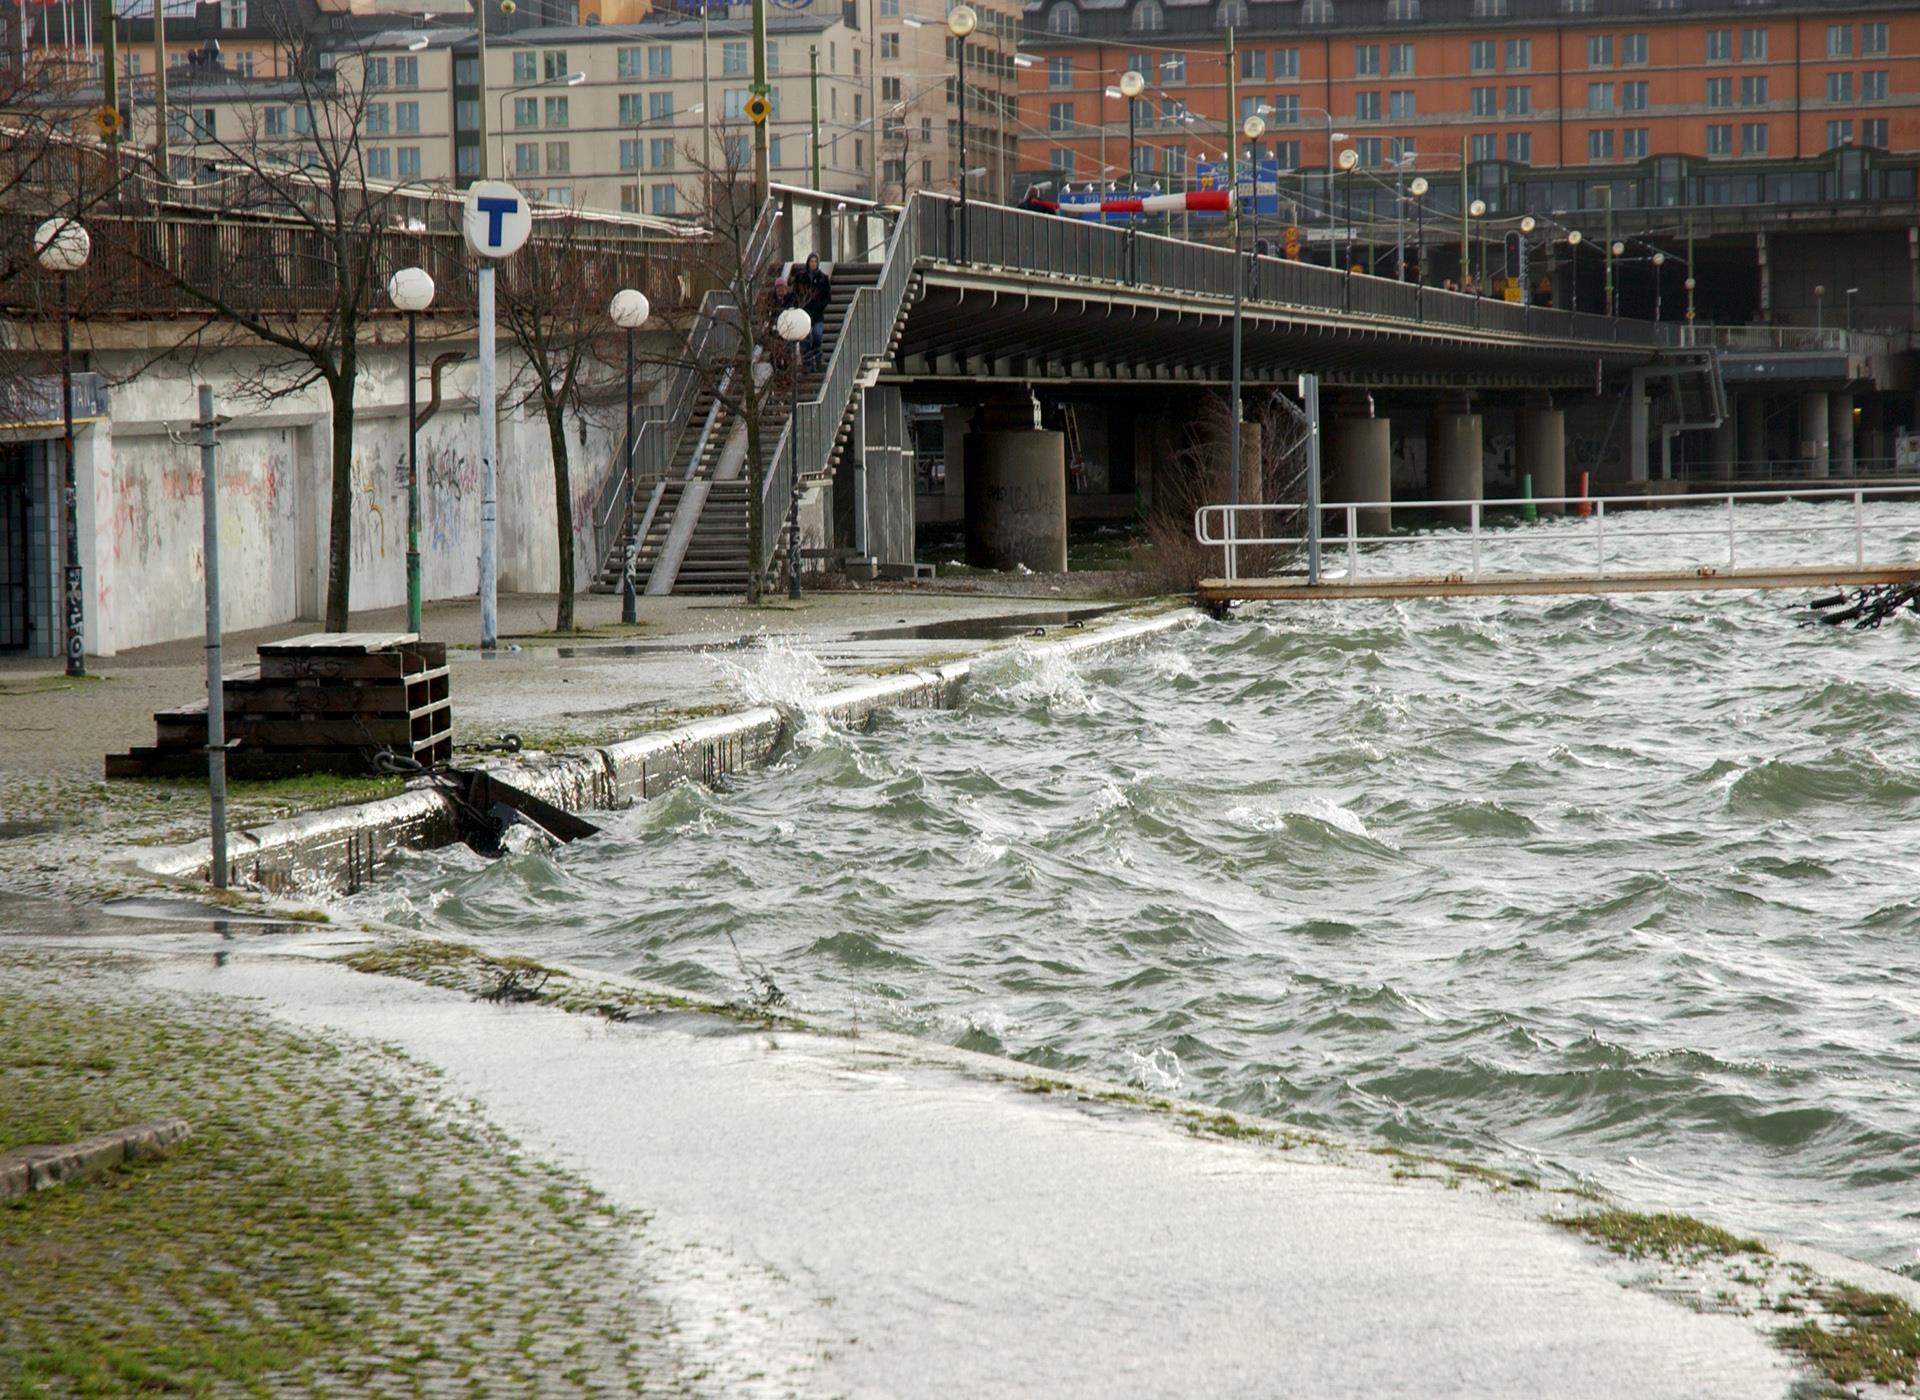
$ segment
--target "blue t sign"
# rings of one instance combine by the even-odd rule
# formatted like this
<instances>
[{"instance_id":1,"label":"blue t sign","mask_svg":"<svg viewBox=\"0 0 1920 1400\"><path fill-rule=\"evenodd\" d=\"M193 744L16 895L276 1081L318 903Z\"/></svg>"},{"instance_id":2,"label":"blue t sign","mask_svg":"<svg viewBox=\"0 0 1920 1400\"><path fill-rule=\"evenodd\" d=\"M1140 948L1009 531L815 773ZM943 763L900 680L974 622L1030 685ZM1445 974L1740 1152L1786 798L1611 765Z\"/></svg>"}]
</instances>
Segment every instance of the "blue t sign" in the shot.
<instances>
[{"instance_id":1,"label":"blue t sign","mask_svg":"<svg viewBox=\"0 0 1920 1400\"><path fill-rule=\"evenodd\" d=\"M503 182L485 181L476 183L467 190L463 214L463 225L467 244L476 253L491 259L506 258L523 246L531 232L532 218L530 204L514 187Z\"/></svg>"},{"instance_id":2,"label":"blue t sign","mask_svg":"<svg viewBox=\"0 0 1920 1400\"><path fill-rule=\"evenodd\" d=\"M477 208L488 216L485 243L489 249L498 248L502 241L504 219L507 215L518 212L521 206L519 199L494 196L483 196L476 201Z\"/></svg>"}]
</instances>

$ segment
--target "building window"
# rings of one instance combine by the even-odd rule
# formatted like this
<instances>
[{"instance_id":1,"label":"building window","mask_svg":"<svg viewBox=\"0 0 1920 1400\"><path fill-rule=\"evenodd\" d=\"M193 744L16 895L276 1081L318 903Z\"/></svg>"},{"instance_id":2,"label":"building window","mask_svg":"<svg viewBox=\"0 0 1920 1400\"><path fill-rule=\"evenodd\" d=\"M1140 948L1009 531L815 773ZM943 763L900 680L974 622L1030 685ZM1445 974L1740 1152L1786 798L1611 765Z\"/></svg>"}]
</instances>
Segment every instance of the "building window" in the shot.
<instances>
[{"instance_id":1,"label":"building window","mask_svg":"<svg viewBox=\"0 0 1920 1400\"><path fill-rule=\"evenodd\" d=\"M457 131L477 131L479 116L479 105L476 99L461 99L455 103L455 122Z\"/></svg>"},{"instance_id":2,"label":"building window","mask_svg":"<svg viewBox=\"0 0 1920 1400\"><path fill-rule=\"evenodd\" d=\"M1066 132L1072 128L1074 107L1071 102L1048 104L1048 130L1056 132Z\"/></svg>"},{"instance_id":3,"label":"building window","mask_svg":"<svg viewBox=\"0 0 1920 1400\"><path fill-rule=\"evenodd\" d=\"M250 80L255 77L255 54L249 50L241 50L231 56L230 62L233 73L241 79Z\"/></svg>"},{"instance_id":4,"label":"building window","mask_svg":"<svg viewBox=\"0 0 1920 1400\"><path fill-rule=\"evenodd\" d=\"M514 82L533 82L538 80L538 60L536 55L530 52L515 52L512 56L512 77Z\"/></svg>"},{"instance_id":5,"label":"building window","mask_svg":"<svg viewBox=\"0 0 1920 1400\"><path fill-rule=\"evenodd\" d=\"M1733 128L1731 124L1709 124L1706 129L1706 146L1708 156L1727 156L1733 154Z\"/></svg>"},{"instance_id":6,"label":"building window","mask_svg":"<svg viewBox=\"0 0 1920 1400\"><path fill-rule=\"evenodd\" d=\"M1216 13L1216 25L1221 28L1235 27L1240 28L1246 27L1249 21L1248 12L1245 0L1223 0Z\"/></svg>"},{"instance_id":7,"label":"building window","mask_svg":"<svg viewBox=\"0 0 1920 1400\"><path fill-rule=\"evenodd\" d=\"M1743 76L1741 80L1741 106L1766 106L1769 100L1769 80L1767 76Z\"/></svg>"},{"instance_id":8,"label":"building window","mask_svg":"<svg viewBox=\"0 0 1920 1400\"><path fill-rule=\"evenodd\" d=\"M1243 127L1247 119L1259 113L1259 109L1263 105L1259 96L1242 96L1240 101L1239 121Z\"/></svg>"},{"instance_id":9,"label":"building window","mask_svg":"<svg viewBox=\"0 0 1920 1400\"><path fill-rule=\"evenodd\" d=\"M1589 113L1608 114L1614 110L1614 89L1611 83L1589 83L1587 87L1587 96L1586 109Z\"/></svg>"},{"instance_id":10,"label":"building window","mask_svg":"<svg viewBox=\"0 0 1920 1400\"><path fill-rule=\"evenodd\" d=\"M1589 162L1612 161L1615 155L1614 132L1609 129L1595 129L1588 132L1587 155Z\"/></svg>"},{"instance_id":11,"label":"building window","mask_svg":"<svg viewBox=\"0 0 1920 1400\"><path fill-rule=\"evenodd\" d=\"M1473 0L1471 14L1476 18L1506 17L1509 13L1508 0Z\"/></svg>"},{"instance_id":12,"label":"building window","mask_svg":"<svg viewBox=\"0 0 1920 1400\"><path fill-rule=\"evenodd\" d=\"M1733 106L1733 80L1729 78L1709 78L1706 84L1707 105L1711 108L1724 108Z\"/></svg>"},{"instance_id":13,"label":"building window","mask_svg":"<svg viewBox=\"0 0 1920 1400\"><path fill-rule=\"evenodd\" d=\"M1058 56L1047 59L1048 86L1057 88L1071 86L1073 79L1073 59L1069 56ZM892 57L897 58L899 54L898 36L886 36L894 41Z\"/></svg>"},{"instance_id":14,"label":"building window","mask_svg":"<svg viewBox=\"0 0 1920 1400\"><path fill-rule=\"evenodd\" d=\"M1277 168L1283 171L1298 170L1301 164L1301 143L1296 140L1273 142L1272 151ZM1169 158L1176 156L1180 157L1180 171L1173 170L1173 161L1170 158L1170 173L1181 173L1184 169L1185 152L1169 150Z\"/></svg>"},{"instance_id":15,"label":"building window","mask_svg":"<svg viewBox=\"0 0 1920 1400\"><path fill-rule=\"evenodd\" d=\"M1765 62L1768 57L1768 30L1762 26L1741 29L1740 49L1742 61L1750 62Z\"/></svg>"},{"instance_id":16,"label":"building window","mask_svg":"<svg viewBox=\"0 0 1920 1400\"><path fill-rule=\"evenodd\" d=\"M672 120L674 115L672 92L655 91L648 94L648 120L655 122L667 122Z\"/></svg>"},{"instance_id":17,"label":"building window","mask_svg":"<svg viewBox=\"0 0 1920 1400\"><path fill-rule=\"evenodd\" d=\"M1478 73L1494 72L1496 64L1496 45L1494 40L1473 40L1470 47L1470 59L1471 71Z\"/></svg>"},{"instance_id":18,"label":"building window","mask_svg":"<svg viewBox=\"0 0 1920 1400\"><path fill-rule=\"evenodd\" d=\"M395 104L395 129L401 133L418 133L420 129L420 104L416 101L407 101Z\"/></svg>"},{"instance_id":19,"label":"building window","mask_svg":"<svg viewBox=\"0 0 1920 1400\"><path fill-rule=\"evenodd\" d=\"M1416 104L1416 95L1414 90L1393 90L1388 95L1388 114L1390 119L1397 121L1411 121L1417 119Z\"/></svg>"},{"instance_id":20,"label":"building window","mask_svg":"<svg viewBox=\"0 0 1920 1400\"><path fill-rule=\"evenodd\" d=\"M1861 121L1861 145L1884 149L1888 148L1889 123L1887 118L1874 118Z\"/></svg>"},{"instance_id":21,"label":"building window","mask_svg":"<svg viewBox=\"0 0 1920 1400\"><path fill-rule=\"evenodd\" d=\"M521 142L514 145L514 165L515 173L520 175L537 174L539 170L539 144L535 142Z\"/></svg>"},{"instance_id":22,"label":"building window","mask_svg":"<svg viewBox=\"0 0 1920 1400\"><path fill-rule=\"evenodd\" d=\"M1853 138L1853 124L1851 120L1834 120L1826 122L1826 147L1830 149L1850 145Z\"/></svg>"},{"instance_id":23,"label":"building window","mask_svg":"<svg viewBox=\"0 0 1920 1400\"><path fill-rule=\"evenodd\" d=\"M1531 164L1531 132L1509 132L1505 138L1506 158L1510 163Z\"/></svg>"},{"instance_id":24,"label":"building window","mask_svg":"<svg viewBox=\"0 0 1920 1400\"><path fill-rule=\"evenodd\" d=\"M1388 142L1388 158L1391 165L1400 166L1410 163L1417 153L1416 138L1411 136L1389 137Z\"/></svg>"},{"instance_id":25,"label":"building window","mask_svg":"<svg viewBox=\"0 0 1920 1400\"><path fill-rule=\"evenodd\" d=\"M622 186L620 193L620 209L622 213L635 213L639 212L637 192L632 186Z\"/></svg>"},{"instance_id":26,"label":"building window","mask_svg":"<svg viewBox=\"0 0 1920 1400\"><path fill-rule=\"evenodd\" d=\"M1388 20L1415 21L1421 17L1421 0L1388 0Z\"/></svg>"},{"instance_id":27,"label":"building window","mask_svg":"<svg viewBox=\"0 0 1920 1400\"><path fill-rule=\"evenodd\" d=\"M767 70L770 76L779 74L781 70L779 44L769 41L767 48ZM830 44L830 53L833 48Z\"/></svg>"},{"instance_id":28,"label":"building window","mask_svg":"<svg viewBox=\"0 0 1920 1400\"><path fill-rule=\"evenodd\" d=\"M1860 28L1860 51L1863 56L1881 55L1888 52L1888 25L1884 22L1862 24Z\"/></svg>"},{"instance_id":29,"label":"building window","mask_svg":"<svg viewBox=\"0 0 1920 1400\"><path fill-rule=\"evenodd\" d=\"M1186 56L1184 52L1166 52L1160 56L1160 81L1166 86L1185 84L1187 77Z\"/></svg>"},{"instance_id":30,"label":"building window","mask_svg":"<svg viewBox=\"0 0 1920 1400\"><path fill-rule=\"evenodd\" d=\"M1498 135L1494 133L1473 134L1470 138L1470 160L1475 163L1487 162L1497 159L1498 145Z\"/></svg>"},{"instance_id":31,"label":"building window","mask_svg":"<svg viewBox=\"0 0 1920 1400\"><path fill-rule=\"evenodd\" d=\"M1850 57L1853 51L1852 44L1852 30L1850 25L1829 25L1826 30L1826 43L1825 52L1827 57Z\"/></svg>"},{"instance_id":32,"label":"building window","mask_svg":"<svg viewBox=\"0 0 1920 1400\"><path fill-rule=\"evenodd\" d=\"M282 107L269 107L264 110L264 134L269 137L284 137L287 133L287 120L286 109Z\"/></svg>"},{"instance_id":33,"label":"building window","mask_svg":"<svg viewBox=\"0 0 1920 1400\"><path fill-rule=\"evenodd\" d=\"M1298 94L1275 94L1271 103L1272 109L1271 122L1276 125L1296 125L1300 119L1300 98Z\"/></svg>"},{"instance_id":34,"label":"building window","mask_svg":"<svg viewBox=\"0 0 1920 1400\"><path fill-rule=\"evenodd\" d=\"M537 98L515 98L513 102L514 128L519 129L537 128L539 121Z\"/></svg>"},{"instance_id":35,"label":"building window","mask_svg":"<svg viewBox=\"0 0 1920 1400\"><path fill-rule=\"evenodd\" d=\"M623 138L619 144L619 169L624 172L632 172L642 169L643 142L637 138Z\"/></svg>"},{"instance_id":36,"label":"building window","mask_svg":"<svg viewBox=\"0 0 1920 1400\"><path fill-rule=\"evenodd\" d=\"M1049 151L1049 167L1058 177L1069 178L1074 174L1074 152L1071 148L1057 147ZM905 176L904 161L890 163L898 168L898 179L904 181Z\"/></svg>"},{"instance_id":37,"label":"building window","mask_svg":"<svg viewBox=\"0 0 1920 1400\"><path fill-rule=\"evenodd\" d=\"M1156 33L1164 29L1164 15L1160 0L1135 0L1130 20L1130 30L1139 33Z\"/></svg>"},{"instance_id":38,"label":"building window","mask_svg":"<svg viewBox=\"0 0 1920 1400\"><path fill-rule=\"evenodd\" d=\"M545 202L551 205L559 207L566 207L572 204L572 192L570 188L565 186L548 186L544 192Z\"/></svg>"},{"instance_id":39,"label":"building window","mask_svg":"<svg viewBox=\"0 0 1920 1400\"><path fill-rule=\"evenodd\" d=\"M1380 72L1380 49L1378 45L1367 44L1354 46L1354 73L1356 77L1378 76Z\"/></svg>"},{"instance_id":40,"label":"building window","mask_svg":"<svg viewBox=\"0 0 1920 1400\"><path fill-rule=\"evenodd\" d=\"M1591 68L1612 67L1614 48L1612 35L1594 35L1587 38L1587 66Z\"/></svg>"},{"instance_id":41,"label":"building window","mask_svg":"<svg viewBox=\"0 0 1920 1400\"><path fill-rule=\"evenodd\" d=\"M896 102L901 100L902 81L898 76L881 77L880 85L881 89L881 100L890 102Z\"/></svg>"},{"instance_id":42,"label":"building window","mask_svg":"<svg viewBox=\"0 0 1920 1400\"><path fill-rule=\"evenodd\" d=\"M727 41L722 43L722 71L724 75L739 76L748 73L748 45L746 41Z\"/></svg>"},{"instance_id":43,"label":"building window","mask_svg":"<svg viewBox=\"0 0 1920 1400\"><path fill-rule=\"evenodd\" d=\"M622 47L617 50L617 59L616 76L621 79L629 79L641 76L644 70L643 65L642 50L638 47Z\"/></svg>"},{"instance_id":44,"label":"building window","mask_svg":"<svg viewBox=\"0 0 1920 1400\"><path fill-rule=\"evenodd\" d=\"M1624 82L1620 84L1621 110L1631 112L1648 110L1649 102L1649 83L1644 80Z\"/></svg>"},{"instance_id":45,"label":"building window","mask_svg":"<svg viewBox=\"0 0 1920 1400\"><path fill-rule=\"evenodd\" d=\"M878 12L879 18L899 18L899 0L879 0Z\"/></svg>"},{"instance_id":46,"label":"building window","mask_svg":"<svg viewBox=\"0 0 1920 1400\"><path fill-rule=\"evenodd\" d=\"M221 0L220 9L220 28L225 29L241 29L248 26L248 7L247 0Z\"/></svg>"},{"instance_id":47,"label":"building window","mask_svg":"<svg viewBox=\"0 0 1920 1400\"><path fill-rule=\"evenodd\" d=\"M1355 121L1379 121L1381 113L1380 94L1376 91L1355 92Z\"/></svg>"},{"instance_id":48,"label":"building window","mask_svg":"<svg viewBox=\"0 0 1920 1400\"><path fill-rule=\"evenodd\" d=\"M650 188L651 213L658 215L674 215L677 207L677 188L671 184L657 184Z\"/></svg>"},{"instance_id":49,"label":"building window","mask_svg":"<svg viewBox=\"0 0 1920 1400\"><path fill-rule=\"evenodd\" d=\"M1644 159L1648 153L1649 145L1648 141L1649 133L1647 128L1626 128L1621 133L1621 154L1623 159L1628 160Z\"/></svg>"},{"instance_id":50,"label":"building window","mask_svg":"<svg viewBox=\"0 0 1920 1400\"><path fill-rule=\"evenodd\" d=\"M1505 70L1510 71L1525 71L1530 69L1532 48L1531 39L1508 39L1505 43Z\"/></svg>"},{"instance_id":51,"label":"building window","mask_svg":"<svg viewBox=\"0 0 1920 1400\"><path fill-rule=\"evenodd\" d=\"M1622 66L1645 66L1648 62L1648 36L1643 33L1621 35L1620 41L1620 54L1619 61Z\"/></svg>"},{"instance_id":52,"label":"building window","mask_svg":"<svg viewBox=\"0 0 1920 1400\"><path fill-rule=\"evenodd\" d=\"M1507 86L1504 93L1504 113L1508 116L1530 115L1531 111L1531 88L1527 86Z\"/></svg>"},{"instance_id":53,"label":"building window","mask_svg":"<svg viewBox=\"0 0 1920 1400\"><path fill-rule=\"evenodd\" d=\"M1267 76L1267 51L1260 49L1245 49L1240 51L1239 77L1243 80L1264 81Z\"/></svg>"},{"instance_id":54,"label":"building window","mask_svg":"<svg viewBox=\"0 0 1920 1400\"><path fill-rule=\"evenodd\" d=\"M564 128L569 127L570 99L563 96L545 98L545 125L550 128Z\"/></svg>"},{"instance_id":55,"label":"building window","mask_svg":"<svg viewBox=\"0 0 1920 1400\"><path fill-rule=\"evenodd\" d=\"M623 93L618 95L618 123L623 126L639 125L643 121L644 106L641 93Z\"/></svg>"},{"instance_id":56,"label":"building window","mask_svg":"<svg viewBox=\"0 0 1920 1400\"><path fill-rule=\"evenodd\" d=\"M1744 123L1741 127L1741 154L1746 155L1766 155L1769 151L1769 125L1765 123Z\"/></svg>"},{"instance_id":57,"label":"building window","mask_svg":"<svg viewBox=\"0 0 1920 1400\"><path fill-rule=\"evenodd\" d=\"M1595 0L1561 0L1560 9L1563 14L1578 14L1593 13L1596 7Z\"/></svg>"},{"instance_id":58,"label":"building window","mask_svg":"<svg viewBox=\"0 0 1920 1400\"><path fill-rule=\"evenodd\" d=\"M394 86L411 89L419 87L419 61L416 56L396 57L393 61Z\"/></svg>"},{"instance_id":59,"label":"building window","mask_svg":"<svg viewBox=\"0 0 1920 1400\"><path fill-rule=\"evenodd\" d=\"M379 89L387 86L389 71L388 60L383 57L370 57L365 60L364 69L364 87L368 89ZM169 67L173 66L174 61L170 58Z\"/></svg>"},{"instance_id":60,"label":"building window","mask_svg":"<svg viewBox=\"0 0 1920 1400\"><path fill-rule=\"evenodd\" d=\"M1884 70L1863 71L1860 75L1860 97L1862 101L1885 101L1889 93L1889 73Z\"/></svg>"},{"instance_id":61,"label":"building window","mask_svg":"<svg viewBox=\"0 0 1920 1400\"><path fill-rule=\"evenodd\" d=\"M1498 110L1498 99L1497 88L1490 86L1480 86L1470 89L1470 114L1477 117L1495 115Z\"/></svg>"},{"instance_id":62,"label":"building window","mask_svg":"<svg viewBox=\"0 0 1920 1400\"><path fill-rule=\"evenodd\" d=\"M647 48L647 77L657 79L664 79L673 77L672 48L668 45L654 45Z\"/></svg>"},{"instance_id":63,"label":"building window","mask_svg":"<svg viewBox=\"0 0 1920 1400\"><path fill-rule=\"evenodd\" d=\"M1047 32L1063 35L1073 35L1080 33L1080 20L1077 8L1072 3L1056 3L1047 12Z\"/></svg>"},{"instance_id":64,"label":"building window","mask_svg":"<svg viewBox=\"0 0 1920 1400\"><path fill-rule=\"evenodd\" d=\"M1273 77L1276 81L1297 80L1300 75L1300 52L1298 48L1275 48L1272 52Z\"/></svg>"},{"instance_id":65,"label":"building window","mask_svg":"<svg viewBox=\"0 0 1920 1400\"><path fill-rule=\"evenodd\" d=\"M1382 141L1377 137L1362 137L1353 142L1357 154L1359 166L1363 168L1378 168L1381 163Z\"/></svg>"},{"instance_id":66,"label":"building window","mask_svg":"<svg viewBox=\"0 0 1920 1400\"><path fill-rule=\"evenodd\" d=\"M465 179L476 178L479 173L479 148L475 145L464 145L457 148L455 154L455 164L458 177Z\"/></svg>"},{"instance_id":67,"label":"building window","mask_svg":"<svg viewBox=\"0 0 1920 1400\"><path fill-rule=\"evenodd\" d=\"M391 177L392 171L391 152L389 148L376 146L367 149L365 155L366 172L369 178L386 179Z\"/></svg>"},{"instance_id":68,"label":"building window","mask_svg":"<svg viewBox=\"0 0 1920 1400\"><path fill-rule=\"evenodd\" d=\"M897 61L900 56L900 36L896 34L886 34L879 37L879 58L883 61ZM1049 59L1050 82L1056 65L1064 64L1070 75L1071 59ZM1055 81L1055 85L1063 85Z\"/></svg>"},{"instance_id":69,"label":"building window","mask_svg":"<svg viewBox=\"0 0 1920 1400\"><path fill-rule=\"evenodd\" d=\"M365 134L374 136L385 135L390 129L390 109L386 103L375 103L367 105L363 114L362 128Z\"/></svg>"},{"instance_id":70,"label":"building window","mask_svg":"<svg viewBox=\"0 0 1920 1400\"><path fill-rule=\"evenodd\" d=\"M546 142L546 154L547 170L549 174L563 174L570 173L570 144L564 141Z\"/></svg>"},{"instance_id":71,"label":"building window","mask_svg":"<svg viewBox=\"0 0 1920 1400\"><path fill-rule=\"evenodd\" d=\"M1733 52L1732 43L1732 31L1727 29L1714 29L1706 32L1706 61L1711 62L1724 62L1731 61Z\"/></svg>"},{"instance_id":72,"label":"building window","mask_svg":"<svg viewBox=\"0 0 1920 1400\"><path fill-rule=\"evenodd\" d=\"M1306 25L1329 24L1333 21L1333 0L1303 0L1300 15L1300 22Z\"/></svg>"},{"instance_id":73,"label":"building window","mask_svg":"<svg viewBox=\"0 0 1920 1400\"><path fill-rule=\"evenodd\" d=\"M563 50L557 51L544 51L543 56L544 76L547 81L559 81L567 77L571 70L568 64L568 54Z\"/></svg>"},{"instance_id":74,"label":"building window","mask_svg":"<svg viewBox=\"0 0 1920 1400\"><path fill-rule=\"evenodd\" d=\"M296 136L304 136L310 134L313 128L313 115L310 107L305 105L293 108L293 126Z\"/></svg>"},{"instance_id":75,"label":"building window","mask_svg":"<svg viewBox=\"0 0 1920 1400\"><path fill-rule=\"evenodd\" d=\"M456 86L470 88L478 85L479 68L477 58L463 57L455 59L454 68L454 80Z\"/></svg>"},{"instance_id":76,"label":"building window","mask_svg":"<svg viewBox=\"0 0 1920 1400\"><path fill-rule=\"evenodd\" d=\"M1388 71L1390 76L1405 77L1414 76L1416 69L1416 52L1415 45L1411 43L1395 43L1388 46Z\"/></svg>"},{"instance_id":77,"label":"building window","mask_svg":"<svg viewBox=\"0 0 1920 1400\"><path fill-rule=\"evenodd\" d=\"M1828 103L1850 103L1853 99L1853 74L1849 72L1831 72L1826 75L1825 86L1825 96Z\"/></svg>"},{"instance_id":78,"label":"building window","mask_svg":"<svg viewBox=\"0 0 1920 1400\"><path fill-rule=\"evenodd\" d=\"M403 179L420 179L422 169L420 148L415 145L397 148L397 175Z\"/></svg>"}]
</instances>

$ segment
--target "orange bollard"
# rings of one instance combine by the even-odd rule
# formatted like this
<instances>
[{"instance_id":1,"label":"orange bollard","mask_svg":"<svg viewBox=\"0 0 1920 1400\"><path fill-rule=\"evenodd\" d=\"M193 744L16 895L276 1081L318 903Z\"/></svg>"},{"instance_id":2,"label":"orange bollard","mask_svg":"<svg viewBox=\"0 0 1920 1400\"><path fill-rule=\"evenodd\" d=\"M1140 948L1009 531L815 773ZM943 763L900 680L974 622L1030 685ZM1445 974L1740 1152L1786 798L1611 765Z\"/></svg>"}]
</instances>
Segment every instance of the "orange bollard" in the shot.
<instances>
[{"instance_id":1,"label":"orange bollard","mask_svg":"<svg viewBox=\"0 0 1920 1400\"><path fill-rule=\"evenodd\" d=\"M1586 517L1592 514L1592 506L1588 498L1590 494L1589 485L1589 471L1583 470L1580 474L1580 499L1576 506L1577 516Z\"/></svg>"}]
</instances>

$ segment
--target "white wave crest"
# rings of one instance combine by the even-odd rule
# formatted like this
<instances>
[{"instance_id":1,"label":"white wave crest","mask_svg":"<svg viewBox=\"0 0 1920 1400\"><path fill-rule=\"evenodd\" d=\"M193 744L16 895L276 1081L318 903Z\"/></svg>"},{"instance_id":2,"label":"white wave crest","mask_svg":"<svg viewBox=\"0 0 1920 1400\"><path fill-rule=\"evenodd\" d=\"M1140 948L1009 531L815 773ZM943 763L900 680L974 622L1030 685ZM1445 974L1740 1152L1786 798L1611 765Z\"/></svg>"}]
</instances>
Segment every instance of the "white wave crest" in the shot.
<instances>
[{"instance_id":1,"label":"white wave crest","mask_svg":"<svg viewBox=\"0 0 1920 1400\"><path fill-rule=\"evenodd\" d=\"M1183 1069L1177 1053L1165 1046L1156 1046L1146 1055L1130 1050L1126 1052L1131 1063L1127 1081L1150 1091L1171 1094L1180 1094L1184 1087Z\"/></svg>"}]
</instances>

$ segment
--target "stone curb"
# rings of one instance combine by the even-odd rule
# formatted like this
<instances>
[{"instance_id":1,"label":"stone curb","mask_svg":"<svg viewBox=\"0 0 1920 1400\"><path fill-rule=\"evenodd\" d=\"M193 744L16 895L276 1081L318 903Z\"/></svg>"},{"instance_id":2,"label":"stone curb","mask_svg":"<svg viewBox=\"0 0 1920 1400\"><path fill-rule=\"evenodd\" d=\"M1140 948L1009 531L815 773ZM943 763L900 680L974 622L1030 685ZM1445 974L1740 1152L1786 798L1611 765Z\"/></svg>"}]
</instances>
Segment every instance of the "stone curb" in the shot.
<instances>
[{"instance_id":1,"label":"stone curb","mask_svg":"<svg viewBox=\"0 0 1920 1400\"><path fill-rule=\"evenodd\" d=\"M164 1150L190 1135L189 1123L177 1117L133 1125L66 1144L24 1146L0 1153L0 1202L99 1175L122 1163L163 1154Z\"/></svg>"},{"instance_id":2,"label":"stone curb","mask_svg":"<svg viewBox=\"0 0 1920 1400\"><path fill-rule=\"evenodd\" d=\"M730 774L765 767L791 737L791 721L776 707L759 706L537 760L483 764L516 786L570 812L619 809L656 795L679 782L715 783ZM229 861L234 880L278 894L313 887L346 892L357 890L399 849L432 849L459 839L459 816L451 800L436 788L422 785L390 798L320 811L229 834ZM1124 619L1065 638L988 651L975 658L858 682L821 696L811 710L832 722L863 728L881 710L953 707L977 668L1013 656L1067 656L1125 647L1194 625L1201 619L1190 609ZM209 845L205 840L145 852L133 862L145 874L203 882L211 878Z\"/></svg>"}]
</instances>

